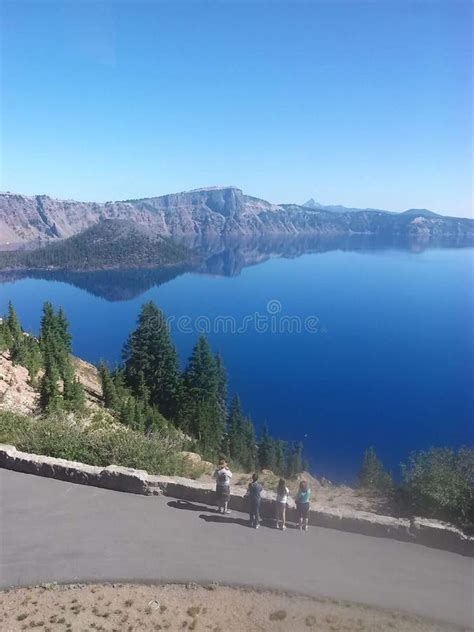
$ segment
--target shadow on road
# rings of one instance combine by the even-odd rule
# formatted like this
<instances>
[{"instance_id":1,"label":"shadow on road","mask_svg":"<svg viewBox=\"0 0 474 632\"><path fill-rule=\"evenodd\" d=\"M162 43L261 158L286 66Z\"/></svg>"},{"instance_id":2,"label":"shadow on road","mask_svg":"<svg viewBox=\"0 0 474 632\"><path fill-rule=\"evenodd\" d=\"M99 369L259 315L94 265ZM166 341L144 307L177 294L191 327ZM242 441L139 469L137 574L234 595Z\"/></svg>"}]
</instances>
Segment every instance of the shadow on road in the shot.
<instances>
[{"instance_id":1,"label":"shadow on road","mask_svg":"<svg viewBox=\"0 0 474 632\"><path fill-rule=\"evenodd\" d=\"M210 515L202 514L198 516L207 522L211 522L225 524L237 524L237 525L249 527L249 521L241 518L233 518L228 516L222 515Z\"/></svg>"},{"instance_id":2,"label":"shadow on road","mask_svg":"<svg viewBox=\"0 0 474 632\"><path fill-rule=\"evenodd\" d=\"M197 512L205 512L198 516L207 522L210 522L224 524L236 524L241 526L250 527L248 520L241 518L232 517L227 515L222 515L217 508L191 502L184 500L174 500L167 503L168 506L172 508ZM260 523L261 527L269 528L275 530L276 528L275 519L263 518ZM298 526L287 522L287 529L298 529Z\"/></svg>"},{"instance_id":3,"label":"shadow on road","mask_svg":"<svg viewBox=\"0 0 474 632\"><path fill-rule=\"evenodd\" d=\"M249 520L241 518L236 518L219 514L217 515L210 515L202 514L198 516L207 522L225 524L236 524L241 526L250 527ZM260 523L260 527L269 528L275 530L275 521L273 520L262 519Z\"/></svg>"},{"instance_id":4,"label":"shadow on road","mask_svg":"<svg viewBox=\"0 0 474 632\"><path fill-rule=\"evenodd\" d=\"M204 505L195 504L189 501L183 500L178 500L174 501L171 501L166 504L172 508L188 510L189 511L196 511L218 513L217 509L213 507L208 507Z\"/></svg>"}]
</instances>

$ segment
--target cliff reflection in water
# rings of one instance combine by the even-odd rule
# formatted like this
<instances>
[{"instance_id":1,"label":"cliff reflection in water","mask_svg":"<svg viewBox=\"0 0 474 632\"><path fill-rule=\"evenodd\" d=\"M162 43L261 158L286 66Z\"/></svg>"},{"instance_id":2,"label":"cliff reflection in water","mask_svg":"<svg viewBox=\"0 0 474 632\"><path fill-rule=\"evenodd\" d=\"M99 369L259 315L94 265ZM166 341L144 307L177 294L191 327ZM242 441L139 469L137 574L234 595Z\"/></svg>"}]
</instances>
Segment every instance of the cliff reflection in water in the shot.
<instances>
[{"instance_id":1,"label":"cliff reflection in water","mask_svg":"<svg viewBox=\"0 0 474 632\"><path fill-rule=\"evenodd\" d=\"M251 237L214 239L196 238L182 238L181 242L196 252L198 256L198 263L188 266L160 268L126 269L84 272L48 271L10 272L0 273L0 282L11 282L22 279L31 278L67 283L111 302L133 300L154 286L158 287L187 272L225 276L238 276L245 267L260 264L272 258L292 258L311 253L322 253L334 250L369 252L376 252L387 249L406 250L412 252L421 252L427 248L456 248L470 245L452 238L429 240L399 238L388 239L370 235L356 235L325 237L298 234L294 236L282 235L268 237L256 236Z\"/></svg>"}]
</instances>

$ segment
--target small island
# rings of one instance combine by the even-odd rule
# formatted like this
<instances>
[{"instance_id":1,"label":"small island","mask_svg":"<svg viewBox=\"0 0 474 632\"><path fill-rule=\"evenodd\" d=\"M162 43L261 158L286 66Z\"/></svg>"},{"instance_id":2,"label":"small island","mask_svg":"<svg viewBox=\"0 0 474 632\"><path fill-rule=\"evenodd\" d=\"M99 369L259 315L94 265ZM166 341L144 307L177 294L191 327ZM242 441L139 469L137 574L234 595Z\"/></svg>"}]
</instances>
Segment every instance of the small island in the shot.
<instances>
[{"instance_id":1,"label":"small island","mask_svg":"<svg viewBox=\"0 0 474 632\"><path fill-rule=\"evenodd\" d=\"M128 268L168 267L191 263L196 259L194 253L184 246L177 244L170 239L158 234L153 230L128 220L109 219L102 220L78 234L61 241L53 242L33 250L21 250L0 252L0 269L5 271L40 270L95 271Z\"/></svg>"}]
</instances>

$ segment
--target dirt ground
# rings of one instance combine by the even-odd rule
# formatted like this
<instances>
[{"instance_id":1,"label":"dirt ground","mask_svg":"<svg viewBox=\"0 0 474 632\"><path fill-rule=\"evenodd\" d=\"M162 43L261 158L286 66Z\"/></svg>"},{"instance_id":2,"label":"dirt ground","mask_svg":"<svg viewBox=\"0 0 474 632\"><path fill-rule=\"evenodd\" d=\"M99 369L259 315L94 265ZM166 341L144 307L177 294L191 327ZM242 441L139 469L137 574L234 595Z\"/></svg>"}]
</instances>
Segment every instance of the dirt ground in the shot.
<instances>
[{"instance_id":1,"label":"dirt ground","mask_svg":"<svg viewBox=\"0 0 474 632\"><path fill-rule=\"evenodd\" d=\"M294 499L296 495L300 479L306 479L312 491L312 507L319 510L332 509L362 511L384 515L397 515L396 508L382 495L366 490L361 490L344 485L335 485L324 479L318 481L307 472L304 472L295 479L285 481L290 490L290 494ZM259 479L265 490L276 492L279 477L269 470L264 470L260 475ZM251 474L237 472L233 472L232 487L241 487L246 489L251 479ZM213 476L206 472L197 479L203 482L214 482Z\"/></svg>"},{"instance_id":2,"label":"dirt ground","mask_svg":"<svg viewBox=\"0 0 474 632\"><path fill-rule=\"evenodd\" d=\"M59 630L85 632L89 631L132 632L169 630L185 632L189 630L220 632L304 631L331 632L337 631L358 632L392 631L415 632L446 632L457 628L424 620L407 614L338 601L305 597L266 591L231 588L212 584L207 586L187 585L142 585L138 584L72 585L58 586L53 584L40 587L15 589L0 593L0 629L4 632L35 629L50 632Z\"/></svg>"}]
</instances>

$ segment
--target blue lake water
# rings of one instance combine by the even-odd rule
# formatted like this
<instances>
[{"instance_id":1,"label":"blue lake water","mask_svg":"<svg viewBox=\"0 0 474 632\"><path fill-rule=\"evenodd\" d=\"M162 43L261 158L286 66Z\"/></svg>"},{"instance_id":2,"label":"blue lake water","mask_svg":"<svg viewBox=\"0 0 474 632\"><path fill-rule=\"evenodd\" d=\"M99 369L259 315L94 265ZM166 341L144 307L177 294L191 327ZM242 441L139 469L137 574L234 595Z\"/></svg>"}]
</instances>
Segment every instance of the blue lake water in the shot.
<instances>
[{"instance_id":1,"label":"blue lake water","mask_svg":"<svg viewBox=\"0 0 474 632\"><path fill-rule=\"evenodd\" d=\"M267 420L272 433L286 439L303 440L313 471L333 480L353 480L366 446L373 445L388 467L395 469L411 450L440 445L472 444L474 439L472 382L474 341L472 325L473 306L472 249L405 250L333 251L305 254L291 259L275 258L242 269L236 276L188 272L167 280L148 271L123 274L85 275L65 281L25 278L0 284L0 307L3 312L12 299L25 329L38 331L42 302L48 300L64 308L71 322L74 353L94 363L103 358L113 364L120 360L120 351L129 331L133 328L141 305L151 299L172 318L171 329L183 363L189 354L200 329L211 330L208 335L214 349L223 355L229 375L230 392L239 392L245 409L258 426ZM299 328L294 317L301 319L300 332L287 330ZM228 331L232 327L246 329L240 333ZM235 325L229 319L214 321L219 317L232 317Z\"/></svg>"}]
</instances>

